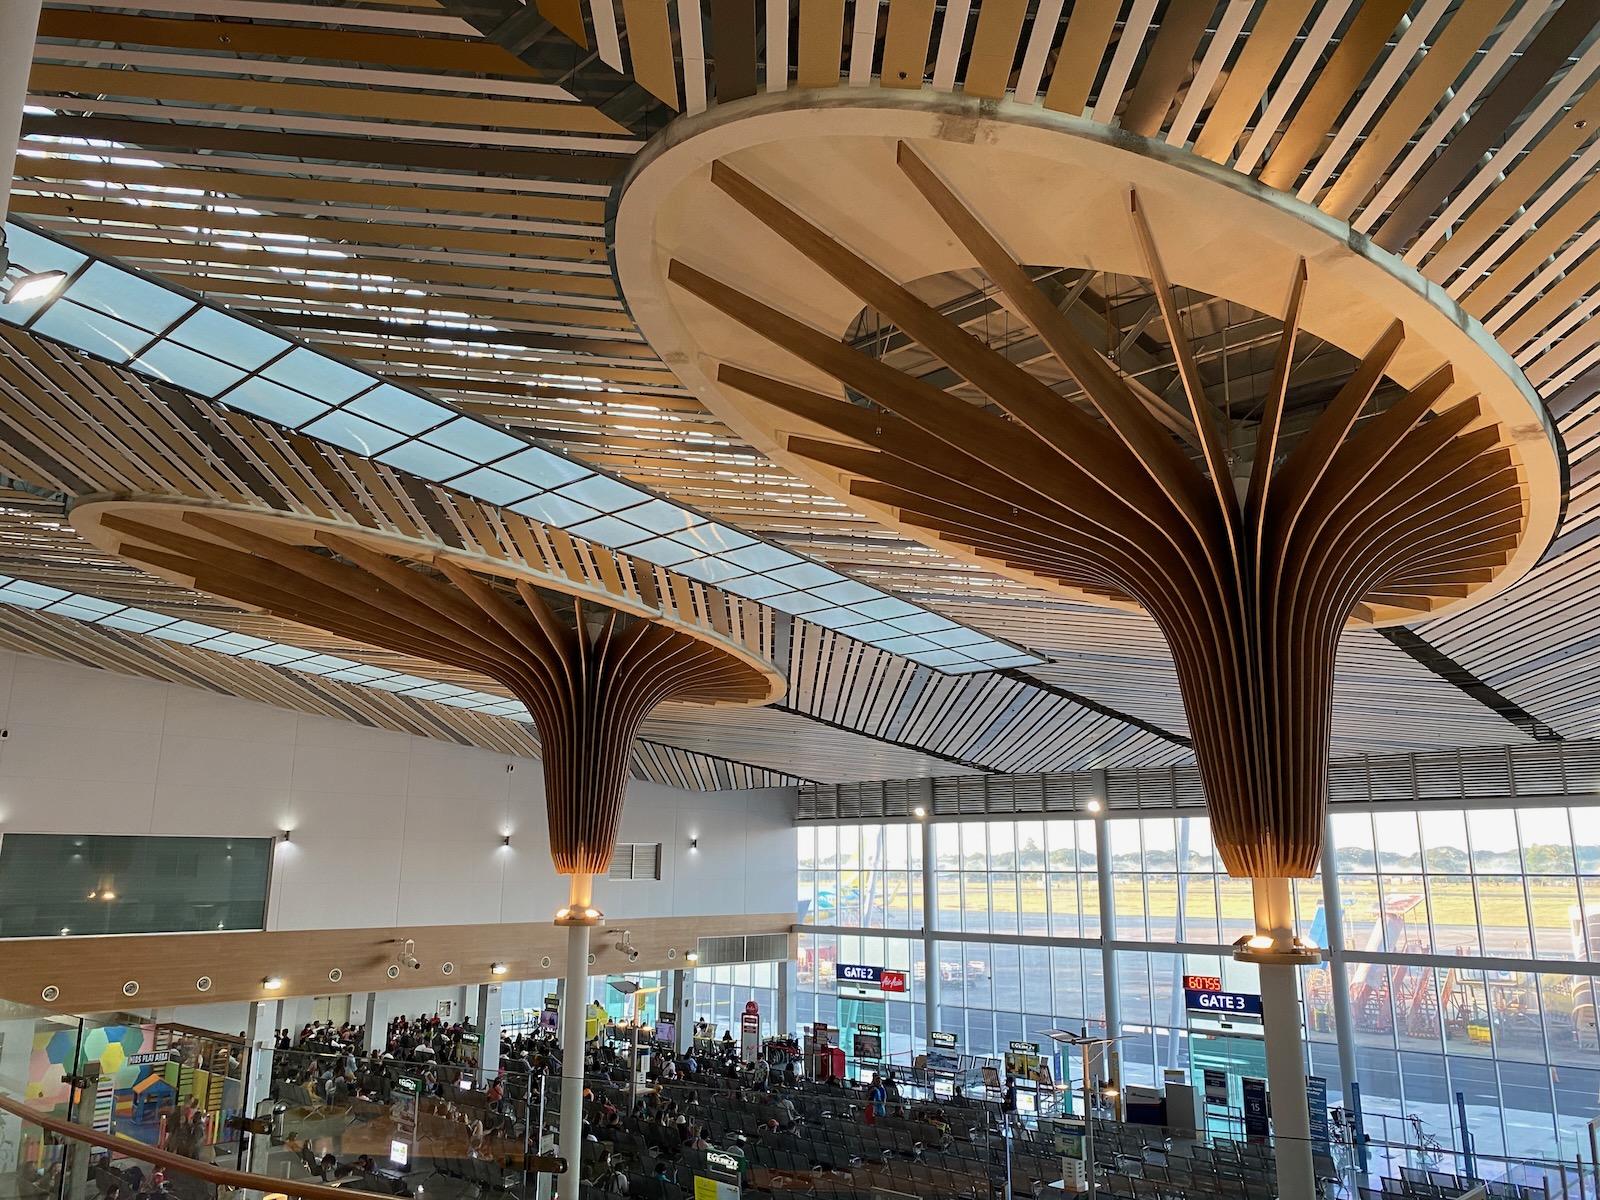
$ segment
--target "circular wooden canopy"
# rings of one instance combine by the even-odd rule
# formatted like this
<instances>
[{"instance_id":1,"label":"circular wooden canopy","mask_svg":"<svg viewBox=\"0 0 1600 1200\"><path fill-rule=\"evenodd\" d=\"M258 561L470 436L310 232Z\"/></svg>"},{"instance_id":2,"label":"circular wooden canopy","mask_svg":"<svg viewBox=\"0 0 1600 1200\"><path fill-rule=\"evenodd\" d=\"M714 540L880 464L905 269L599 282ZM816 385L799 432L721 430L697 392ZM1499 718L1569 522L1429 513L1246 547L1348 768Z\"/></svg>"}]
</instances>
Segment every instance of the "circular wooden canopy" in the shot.
<instances>
[{"instance_id":1,"label":"circular wooden canopy","mask_svg":"<svg viewBox=\"0 0 1600 1200\"><path fill-rule=\"evenodd\" d=\"M1436 285L1311 206L1168 145L1073 117L1009 104L876 91L776 93L674 122L643 151L621 186L614 222L617 271L629 308L651 345L711 410L792 471L895 529L1032 586L1101 604L1125 599L977 551L970 541L903 520L902 508L854 485L860 473L794 449L790 439L839 439L793 392L774 399L785 383L835 400L872 391L839 369L849 358L823 363L794 343L809 330L840 342L867 303L893 318L879 287L901 285L941 272L981 269L1016 320L1031 321L996 273L1019 264L1053 264L1151 279L1156 269L1179 303L1162 312L1182 324L1181 303L1191 291L1283 319L1296 290L1295 325L1303 346L1319 338L1364 361L1400 327L1376 368L1381 379L1404 390L1431 387L1430 413L1475 399L1471 430L1493 429L1518 478L1523 516L1513 549L1491 576L1418 605L1378 603L1351 610L1352 623L1388 625L1455 611L1507 587L1535 564L1558 524L1564 498L1561 444L1537 394L1503 348ZM958 338L896 322L936 356L965 351ZM1189 447L1201 475L1219 477L1196 445ZM808 237L837 252L830 263L802 243ZM749 319L769 312L787 331Z\"/></svg>"},{"instance_id":2,"label":"circular wooden canopy","mask_svg":"<svg viewBox=\"0 0 1600 1200\"><path fill-rule=\"evenodd\" d=\"M670 128L626 184L616 218L618 273L635 316L657 350L708 405L798 473L920 540L1057 595L1145 609L1166 635L1182 689L1220 856L1235 876L1312 876L1323 838L1334 657L1345 625L1403 622L1474 603L1511 583L1539 559L1563 506L1560 448L1538 396L1489 335L1392 257L1364 246L1315 211L1151 143L1080 121L967 104L804 96L739 104ZM1146 387L1034 280L1025 264L1055 264L1143 279L1173 367L1170 387ZM1210 394L1185 311L1218 296L1274 318L1269 360L1244 407ZM968 272L997 311L1022 324L1078 391L1059 390L908 285L940 272ZM1299 347L1321 342L1343 349L1351 364L1341 381L1285 421ZM848 335L864 308L922 350L937 370L903 370Z\"/></svg>"},{"instance_id":3,"label":"circular wooden canopy","mask_svg":"<svg viewBox=\"0 0 1600 1200\"><path fill-rule=\"evenodd\" d=\"M88 540L168 579L259 611L369 645L481 674L504 686L526 705L540 734L553 859L562 874L597 874L607 869L614 848L635 734L643 720L662 702L754 706L776 700L784 686L777 669L728 635L638 604L629 608L598 602L590 589L559 577L483 560L404 537L244 506L142 498L98 499L75 505L71 523Z\"/></svg>"}]
</instances>

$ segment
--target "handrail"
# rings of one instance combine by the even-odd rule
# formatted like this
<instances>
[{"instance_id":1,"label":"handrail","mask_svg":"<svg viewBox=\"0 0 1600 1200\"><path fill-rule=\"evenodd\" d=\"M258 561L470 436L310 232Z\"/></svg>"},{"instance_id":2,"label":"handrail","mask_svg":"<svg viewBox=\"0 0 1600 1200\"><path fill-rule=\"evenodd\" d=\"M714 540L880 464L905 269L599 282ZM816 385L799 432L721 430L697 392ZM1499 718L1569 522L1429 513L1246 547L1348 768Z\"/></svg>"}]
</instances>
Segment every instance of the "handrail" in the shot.
<instances>
[{"instance_id":1,"label":"handrail","mask_svg":"<svg viewBox=\"0 0 1600 1200\"><path fill-rule=\"evenodd\" d=\"M40 1113L8 1096L0 1095L0 1110L68 1139L111 1151L121 1157L132 1158L224 1187L283 1195L300 1200L349 1200L359 1189L292 1180L231 1170L145 1145L139 1142L102 1133Z\"/></svg>"}]
</instances>

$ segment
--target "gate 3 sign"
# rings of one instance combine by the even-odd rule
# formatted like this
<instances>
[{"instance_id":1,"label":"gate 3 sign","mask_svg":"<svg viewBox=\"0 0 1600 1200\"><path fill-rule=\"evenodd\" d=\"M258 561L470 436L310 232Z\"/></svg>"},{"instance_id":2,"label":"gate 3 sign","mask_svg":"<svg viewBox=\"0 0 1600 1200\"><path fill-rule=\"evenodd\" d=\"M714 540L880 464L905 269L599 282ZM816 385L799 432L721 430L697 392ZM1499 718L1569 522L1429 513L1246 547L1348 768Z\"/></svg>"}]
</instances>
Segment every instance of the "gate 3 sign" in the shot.
<instances>
[{"instance_id":1,"label":"gate 3 sign","mask_svg":"<svg viewBox=\"0 0 1600 1200\"><path fill-rule=\"evenodd\" d=\"M1259 995L1184 987L1185 1005L1187 1010L1226 1016L1245 1015L1262 1016L1262 1001Z\"/></svg>"}]
</instances>

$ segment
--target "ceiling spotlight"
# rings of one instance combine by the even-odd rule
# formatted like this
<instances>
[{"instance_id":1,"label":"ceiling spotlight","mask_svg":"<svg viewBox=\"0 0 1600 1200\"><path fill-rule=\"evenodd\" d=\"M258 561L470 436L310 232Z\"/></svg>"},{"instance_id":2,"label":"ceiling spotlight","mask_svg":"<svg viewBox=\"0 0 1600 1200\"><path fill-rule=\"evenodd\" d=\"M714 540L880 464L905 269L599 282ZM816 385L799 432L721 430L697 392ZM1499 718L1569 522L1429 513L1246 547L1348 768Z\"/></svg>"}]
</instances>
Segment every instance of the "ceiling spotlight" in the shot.
<instances>
[{"instance_id":1,"label":"ceiling spotlight","mask_svg":"<svg viewBox=\"0 0 1600 1200\"><path fill-rule=\"evenodd\" d=\"M48 298L56 293L66 281L68 275L59 269L40 272L24 274L10 284L5 293L4 303L21 303Z\"/></svg>"},{"instance_id":2,"label":"ceiling spotlight","mask_svg":"<svg viewBox=\"0 0 1600 1200\"><path fill-rule=\"evenodd\" d=\"M1101 802L1096 799L1090 799L1086 805L1087 811L1092 814L1096 814L1100 812L1102 807Z\"/></svg>"},{"instance_id":3,"label":"ceiling spotlight","mask_svg":"<svg viewBox=\"0 0 1600 1200\"><path fill-rule=\"evenodd\" d=\"M508 967L506 963L502 962L496 962L491 965L491 972L495 975L505 975L508 971Z\"/></svg>"},{"instance_id":4,"label":"ceiling spotlight","mask_svg":"<svg viewBox=\"0 0 1600 1200\"><path fill-rule=\"evenodd\" d=\"M922 806L918 806L913 809L913 816L919 820L920 820L926 817L926 810Z\"/></svg>"},{"instance_id":5,"label":"ceiling spotlight","mask_svg":"<svg viewBox=\"0 0 1600 1200\"><path fill-rule=\"evenodd\" d=\"M267 990L277 990L281 989L283 985L283 981L280 977L274 976L268 976L263 979L262 984L263 988Z\"/></svg>"}]
</instances>

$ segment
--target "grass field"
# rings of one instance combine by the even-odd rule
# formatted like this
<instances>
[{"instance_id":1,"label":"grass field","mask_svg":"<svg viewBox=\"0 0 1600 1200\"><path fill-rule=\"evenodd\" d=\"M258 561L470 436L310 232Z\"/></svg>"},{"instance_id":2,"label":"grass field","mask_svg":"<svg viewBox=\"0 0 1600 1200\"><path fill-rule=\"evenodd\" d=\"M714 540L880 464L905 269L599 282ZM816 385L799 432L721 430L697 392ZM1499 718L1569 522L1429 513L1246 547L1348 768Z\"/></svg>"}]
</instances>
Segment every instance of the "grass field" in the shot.
<instances>
[{"instance_id":1,"label":"grass field","mask_svg":"<svg viewBox=\"0 0 1600 1200\"><path fill-rule=\"evenodd\" d=\"M1575 882L1569 877L1529 877L1526 893L1521 878L1479 877L1475 891L1471 878L1433 876L1427 881L1427 904L1419 904L1406 916L1411 937L1426 941L1428 914L1441 935L1459 938L1479 925L1499 948L1529 936L1530 901L1533 927L1542 946L1566 949L1571 932L1571 907L1579 902ZM948 874L941 876L937 907L943 913L991 911L997 926L1011 927L1025 914L1041 916L1054 909L1057 930L1073 925L1072 914L1087 913L1092 932L1098 905L1098 887L1094 876L1022 874L1016 886L989 886L989 876L966 873L957 880ZM1191 930L1247 928L1252 922L1249 881L1222 878L1213 889L1210 876L1199 876L1187 886L1184 901L1185 922ZM861 878L858 872L840 872L843 906L826 904L830 890L824 887L824 909L836 907L837 916L821 911L814 919L822 923L858 924L859 896L871 896L874 907L907 913L921 902L920 878L890 871L873 880ZM1144 915L1157 928L1173 927L1178 903L1177 883L1171 876L1123 877L1115 881L1115 907L1122 921ZM1376 915L1378 888L1372 877L1343 877L1340 890L1346 907L1346 935L1353 946L1364 946ZM1423 894L1422 879L1386 878L1385 895L1392 906L1402 896ZM1313 885L1302 888L1302 923L1309 928L1321 890ZM1001 875L992 877L1007 884L1013 877Z\"/></svg>"}]
</instances>

